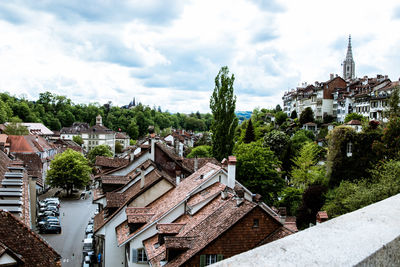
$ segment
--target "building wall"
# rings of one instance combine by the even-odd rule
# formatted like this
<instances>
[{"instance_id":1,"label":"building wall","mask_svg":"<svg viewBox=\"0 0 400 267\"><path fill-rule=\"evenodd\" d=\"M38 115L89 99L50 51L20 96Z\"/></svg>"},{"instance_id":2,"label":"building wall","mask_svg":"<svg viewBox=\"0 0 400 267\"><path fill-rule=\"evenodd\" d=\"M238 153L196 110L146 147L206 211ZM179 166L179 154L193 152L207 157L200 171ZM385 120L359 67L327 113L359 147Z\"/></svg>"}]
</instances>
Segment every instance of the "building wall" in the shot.
<instances>
[{"instance_id":1,"label":"building wall","mask_svg":"<svg viewBox=\"0 0 400 267\"><path fill-rule=\"evenodd\" d=\"M157 199L168 191L174 187L168 182L163 179L156 184L151 187L152 188L143 193L137 198L128 205L128 207L145 207L152 202Z\"/></svg>"},{"instance_id":2,"label":"building wall","mask_svg":"<svg viewBox=\"0 0 400 267\"><path fill-rule=\"evenodd\" d=\"M232 227L194 256L182 266L200 266L200 255L213 254L222 254L224 259L225 259L254 248L258 245L270 234L279 228L282 225L274 219L259 207L258 206L240 220ZM259 227L257 228L253 227L254 219L259 219Z\"/></svg>"}]
</instances>

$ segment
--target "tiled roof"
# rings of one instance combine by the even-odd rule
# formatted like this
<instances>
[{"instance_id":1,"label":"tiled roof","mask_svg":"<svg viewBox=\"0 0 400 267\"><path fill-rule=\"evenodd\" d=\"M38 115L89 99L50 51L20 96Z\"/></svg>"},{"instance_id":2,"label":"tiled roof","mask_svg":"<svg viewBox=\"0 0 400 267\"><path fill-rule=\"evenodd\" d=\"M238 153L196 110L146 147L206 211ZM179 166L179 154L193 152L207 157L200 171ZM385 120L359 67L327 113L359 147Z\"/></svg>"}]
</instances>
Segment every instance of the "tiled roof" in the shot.
<instances>
[{"instance_id":1,"label":"tiled roof","mask_svg":"<svg viewBox=\"0 0 400 267\"><path fill-rule=\"evenodd\" d=\"M130 181L131 179L129 177L125 176L104 176L102 177L101 178L102 184L118 184L123 185Z\"/></svg>"},{"instance_id":2,"label":"tiled roof","mask_svg":"<svg viewBox=\"0 0 400 267\"><path fill-rule=\"evenodd\" d=\"M126 133L122 132L117 132L115 138L118 139L129 139L129 137Z\"/></svg>"},{"instance_id":3,"label":"tiled roof","mask_svg":"<svg viewBox=\"0 0 400 267\"><path fill-rule=\"evenodd\" d=\"M36 154L32 153L28 154L22 153L15 153L14 155L19 159L23 161L27 170L29 175L39 178L37 180L37 184L41 186L43 186L42 173L43 163L39 156Z\"/></svg>"},{"instance_id":4,"label":"tiled roof","mask_svg":"<svg viewBox=\"0 0 400 267\"><path fill-rule=\"evenodd\" d=\"M106 167L119 168L119 167L127 165L129 163L129 159L117 158L113 158L102 156L97 156L96 159L95 165L98 166Z\"/></svg>"},{"instance_id":5,"label":"tiled roof","mask_svg":"<svg viewBox=\"0 0 400 267\"><path fill-rule=\"evenodd\" d=\"M347 123L345 124L348 125L362 125L360 121L358 120L352 120Z\"/></svg>"},{"instance_id":6,"label":"tiled roof","mask_svg":"<svg viewBox=\"0 0 400 267\"><path fill-rule=\"evenodd\" d=\"M14 152L31 153L35 152L35 151L23 136L19 136L9 135L8 137L8 141L10 144L10 152Z\"/></svg>"},{"instance_id":7,"label":"tiled roof","mask_svg":"<svg viewBox=\"0 0 400 267\"><path fill-rule=\"evenodd\" d=\"M14 252L19 254L27 266L61 266L60 260L61 256L53 249L38 235L32 231L24 224L19 220L8 212L1 210L0 213L0 230L1 242L8 248Z\"/></svg>"},{"instance_id":8,"label":"tiled roof","mask_svg":"<svg viewBox=\"0 0 400 267\"><path fill-rule=\"evenodd\" d=\"M41 123L33 123L23 122L21 124L27 127L29 131L33 134L48 135L53 135L53 132L44 125Z\"/></svg>"},{"instance_id":9,"label":"tiled roof","mask_svg":"<svg viewBox=\"0 0 400 267\"><path fill-rule=\"evenodd\" d=\"M169 147L166 145L160 142L156 142L156 145L165 153L177 164L187 171L191 173L194 172L187 166L186 165L184 161L183 163L183 158L178 156L174 151L174 150Z\"/></svg>"},{"instance_id":10,"label":"tiled roof","mask_svg":"<svg viewBox=\"0 0 400 267\"><path fill-rule=\"evenodd\" d=\"M125 206L130 202L137 198L141 194L149 189L152 185L156 183L162 179L165 179L174 185L175 183L172 178L167 175L166 173L156 169L155 169L145 175L145 180L144 187L140 189L140 180L131 185L127 189L123 187L113 191L108 196L106 192L107 204L107 208L110 200L110 207L119 207L117 211L116 211L105 219L103 213L103 218L98 220L103 222L97 225L94 230L95 232L98 230L110 220L112 219L114 215L118 213ZM144 166L142 167L146 170L150 166L148 160L138 167ZM141 174L138 172L137 176ZM121 192L123 188L125 191ZM126 184L127 187L130 184Z\"/></svg>"},{"instance_id":11,"label":"tiled roof","mask_svg":"<svg viewBox=\"0 0 400 267\"><path fill-rule=\"evenodd\" d=\"M222 199L220 195L210 202L193 216L185 214L178 218L174 223L179 224L184 224L183 227L175 237L179 238L188 237L195 238L189 249L179 255L164 266L179 266L189 259L227 230L234 224L242 218L254 208L258 205L256 204L245 200L241 205L237 206L237 202L231 193L227 199ZM166 249L168 248L167 239L165 244L156 248L152 245L157 242L156 236L144 241L147 254L152 266L160 266L160 261L166 257Z\"/></svg>"},{"instance_id":12,"label":"tiled roof","mask_svg":"<svg viewBox=\"0 0 400 267\"><path fill-rule=\"evenodd\" d=\"M221 167L208 163L202 168L182 181L175 189L169 191L159 198L147 206L150 208L149 213L154 214L154 215L148 223L151 223L156 221L168 211L178 204L182 201L186 199L188 194L198 186L202 184L206 179L214 174L221 169ZM118 244L121 244L133 237L135 233L136 233L147 226L147 224L143 226L133 233L127 235L126 230L127 220L116 228Z\"/></svg>"},{"instance_id":13,"label":"tiled roof","mask_svg":"<svg viewBox=\"0 0 400 267\"><path fill-rule=\"evenodd\" d=\"M213 165L221 166L221 163L217 160L214 158L197 158L198 166L198 170L206 164L209 163L215 164ZM188 168L192 170L192 172L194 172L195 158L183 158L182 160L184 165Z\"/></svg>"},{"instance_id":14,"label":"tiled roof","mask_svg":"<svg viewBox=\"0 0 400 267\"><path fill-rule=\"evenodd\" d=\"M100 188L97 188L93 190L93 201L97 200L105 196Z\"/></svg>"},{"instance_id":15,"label":"tiled roof","mask_svg":"<svg viewBox=\"0 0 400 267\"><path fill-rule=\"evenodd\" d=\"M79 134L85 130L89 129L89 127L90 127L88 123L74 122L72 126L70 127L64 127L60 130L60 134Z\"/></svg>"},{"instance_id":16,"label":"tiled roof","mask_svg":"<svg viewBox=\"0 0 400 267\"><path fill-rule=\"evenodd\" d=\"M88 129L82 129L82 133L87 133L104 134L114 134L115 132L113 130L109 129L106 127L102 125L97 124L95 125L94 125Z\"/></svg>"}]
</instances>

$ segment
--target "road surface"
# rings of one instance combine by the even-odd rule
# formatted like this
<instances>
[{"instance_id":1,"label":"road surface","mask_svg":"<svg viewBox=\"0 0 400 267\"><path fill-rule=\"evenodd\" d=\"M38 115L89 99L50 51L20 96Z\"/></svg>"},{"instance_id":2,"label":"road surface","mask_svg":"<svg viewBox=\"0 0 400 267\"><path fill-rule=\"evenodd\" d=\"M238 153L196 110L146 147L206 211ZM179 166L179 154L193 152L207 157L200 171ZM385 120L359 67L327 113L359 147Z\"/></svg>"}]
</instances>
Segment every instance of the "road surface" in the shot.
<instances>
[{"instance_id":1,"label":"road surface","mask_svg":"<svg viewBox=\"0 0 400 267\"><path fill-rule=\"evenodd\" d=\"M97 206L92 203L92 195L87 200L61 200L60 215L60 220L62 228L62 234L43 234L41 235L62 257L61 262L63 267L73 267L82 266L82 254L83 240L85 236L85 230L91 216L92 217Z\"/></svg>"}]
</instances>

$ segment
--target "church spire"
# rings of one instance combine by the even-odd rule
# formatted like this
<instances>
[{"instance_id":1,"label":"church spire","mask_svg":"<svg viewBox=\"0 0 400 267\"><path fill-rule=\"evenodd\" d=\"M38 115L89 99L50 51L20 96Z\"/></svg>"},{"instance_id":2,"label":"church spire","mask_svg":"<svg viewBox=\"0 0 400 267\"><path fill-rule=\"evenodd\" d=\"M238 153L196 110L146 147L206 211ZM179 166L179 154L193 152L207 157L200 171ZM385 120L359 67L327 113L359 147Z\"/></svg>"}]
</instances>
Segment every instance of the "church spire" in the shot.
<instances>
[{"instance_id":1,"label":"church spire","mask_svg":"<svg viewBox=\"0 0 400 267\"><path fill-rule=\"evenodd\" d=\"M348 44L346 58L342 65L343 65L343 78L346 80L350 79L354 79L355 75L355 64L353 59L352 50L351 39L351 35L349 35L349 39Z\"/></svg>"},{"instance_id":2,"label":"church spire","mask_svg":"<svg viewBox=\"0 0 400 267\"><path fill-rule=\"evenodd\" d=\"M346 60L353 60L352 50L351 41L351 35L349 35L349 38L347 51Z\"/></svg>"}]
</instances>

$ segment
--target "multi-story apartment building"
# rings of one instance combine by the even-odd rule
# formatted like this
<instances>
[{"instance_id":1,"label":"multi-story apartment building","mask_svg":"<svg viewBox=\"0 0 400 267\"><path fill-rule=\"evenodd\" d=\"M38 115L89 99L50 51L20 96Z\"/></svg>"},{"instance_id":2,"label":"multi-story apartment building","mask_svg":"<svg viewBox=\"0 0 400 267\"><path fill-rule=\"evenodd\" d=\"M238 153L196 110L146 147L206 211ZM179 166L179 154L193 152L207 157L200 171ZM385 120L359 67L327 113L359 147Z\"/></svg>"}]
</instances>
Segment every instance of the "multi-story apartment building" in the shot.
<instances>
[{"instance_id":1,"label":"multi-story apartment building","mask_svg":"<svg viewBox=\"0 0 400 267\"><path fill-rule=\"evenodd\" d=\"M105 144L109 146L114 155L115 151L115 145L116 137L115 139L116 134L113 130L109 129L102 124L102 118L100 114L96 118L96 124L89 128L81 132L81 135L84 143L83 146L88 152L96 146Z\"/></svg>"},{"instance_id":2,"label":"multi-story apartment building","mask_svg":"<svg viewBox=\"0 0 400 267\"><path fill-rule=\"evenodd\" d=\"M331 74L329 81L320 83L315 81L315 85L308 85L304 82L301 86L284 93L283 100L283 109L289 117L294 110L295 110L299 116L305 108L310 107L314 113L315 119L322 121L326 115L331 115L339 122L344 122L346 115L353 112L360 114L369 119L374 119L386 122L386 113L388 109L388 98L395 87L399 85L399 81L392 82L387 75L378 75L372 79L365 75L363 78L354 78L355 65L352 54L351 39L349 36L349 42L345 61L343 63L343 78Z\"/></svg>"}]
</instances>

